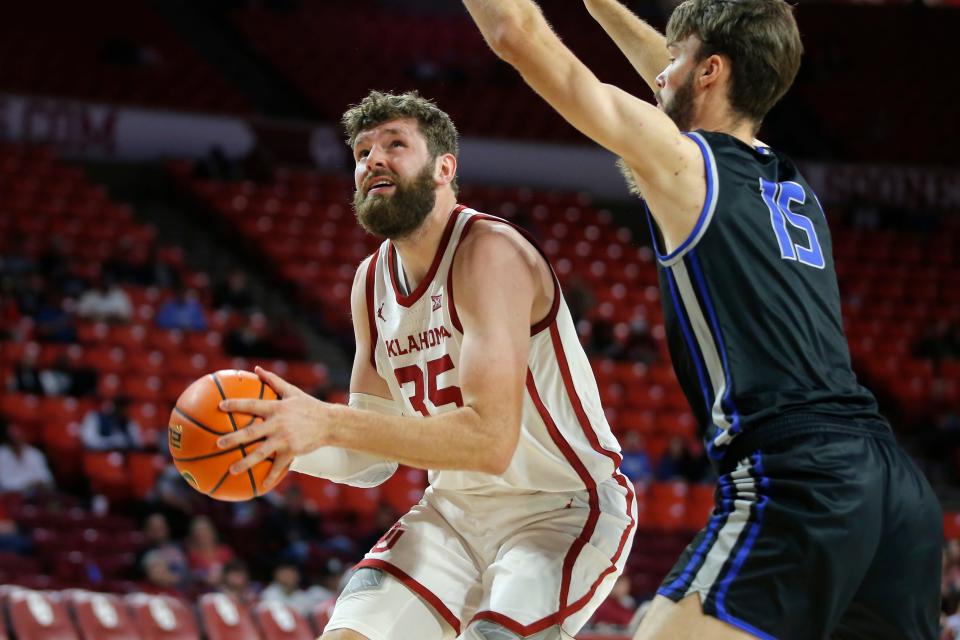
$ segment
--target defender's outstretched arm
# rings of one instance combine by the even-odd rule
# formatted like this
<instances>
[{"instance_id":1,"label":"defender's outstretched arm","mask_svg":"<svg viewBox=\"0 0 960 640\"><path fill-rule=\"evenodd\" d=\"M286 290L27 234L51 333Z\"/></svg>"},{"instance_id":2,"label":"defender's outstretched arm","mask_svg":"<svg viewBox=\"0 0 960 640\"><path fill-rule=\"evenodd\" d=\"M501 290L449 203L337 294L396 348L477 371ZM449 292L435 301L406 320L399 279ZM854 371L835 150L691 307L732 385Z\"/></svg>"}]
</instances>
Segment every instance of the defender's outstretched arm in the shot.
<instances>
[{"instance_id":1,"label":"defender's outstretched arm","mask_svg":"<svg viewBox=\"0 0 960 640\"><path fill-rule=\"evenodd\" d=\"M488 43L497 55L517 69L527 83L573 126L602 146L621 157L630 169L669 245L678 245L694 228L706 194L706 180L703 160L696 143L681 133L674 122L656 107L598 79L560 40L547 23L538 6L530 0L464 0L465 5Z\"/></svg>"},{"instance_id":2,"label":"defender's outstretched arm","mask_svg":"<svg viewBox=\"0 0 960 640\"><path fill-rule=\"evenodd\" d=\"M618 0L583 0L589 12L614 42L654 93L658 91L656 78L669 63L669 54L667 49L665 36L636 15Z\"/></svg>"}]
</instances>

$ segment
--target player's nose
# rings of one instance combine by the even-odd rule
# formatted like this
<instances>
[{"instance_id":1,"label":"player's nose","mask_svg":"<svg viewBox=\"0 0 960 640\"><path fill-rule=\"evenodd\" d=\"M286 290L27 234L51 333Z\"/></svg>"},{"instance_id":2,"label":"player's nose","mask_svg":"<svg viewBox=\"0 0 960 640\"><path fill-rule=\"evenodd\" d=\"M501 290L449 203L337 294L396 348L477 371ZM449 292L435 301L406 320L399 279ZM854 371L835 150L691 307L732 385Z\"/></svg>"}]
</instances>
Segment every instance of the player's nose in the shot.
<instances>
[{"instance_id":1,"label":"player's nose","mask_svg":"<svg viewBox=\"0 0 960 640\"><path fill-rule=\"evenodd\" d=\"M382 167L385 165L386 155L380 145L375 144L370 149L367 156L367 167Z\"/></svg>"}]
</instances>

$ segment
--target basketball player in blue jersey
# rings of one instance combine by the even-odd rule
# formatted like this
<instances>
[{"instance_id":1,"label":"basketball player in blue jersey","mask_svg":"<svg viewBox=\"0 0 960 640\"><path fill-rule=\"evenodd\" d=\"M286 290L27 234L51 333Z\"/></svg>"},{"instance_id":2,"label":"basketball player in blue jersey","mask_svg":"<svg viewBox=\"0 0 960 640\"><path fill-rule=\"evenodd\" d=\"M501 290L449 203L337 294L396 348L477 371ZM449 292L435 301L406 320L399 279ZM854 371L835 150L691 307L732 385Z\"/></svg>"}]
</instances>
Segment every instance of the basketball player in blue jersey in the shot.
<instances>
[{"instance_id":1,"label":"basketball player in blue jersey","mask_svg":"<svg viewBox=\"0 0 960 640\"><path fill-rule=\"evenodd\" d=\"M429 486L423 498L365 556L337 603L323 636L325 640L436 640L535 637L539 640L572 638L606 597L626 562L635 529L636 511L633 488L619 470L619 446L604 417L595 381L556 279L544 255L519 228L456 203L457 132L447 114L416 94L393 95L373 92L343 116L356 167L354 209L361 226L386 240L358 269L351 297L356 347L349 407L322 403L267 371L257 371L281 396L281 401L229 400L221 408L265 416L264 422L223 438L224 448L267 438L232 470L241 473L269 455L277 456L265 486L271 487L285 467L356 486L374 486L389 478L401 463L429 470Z\"/></svg>"},{"instance_id":2,"label":"basketball player in blue jersey","mask_svg":"<svg viewBox=\"0 0 960 640\"><path fill-rule=\"evenodd\" d=\"M679 5L668 22L666 39L613 0L585 0L589 9L657 94L656 107L601 81L562 44L532 0L465 0L466 6L494 52L517 69L529 85L576 128L617 155L633 189L642 196L656 247L668 340L676 373L694 411L719 477L714 514L665 579L636 637L646 640L765 638L816 640L831 638L935 640L937 632L942 521L939 505L927 481L896 442L871 393L856 382L843 332L829 228L815 194L790 159L754 139L765 115L790 87L799 67L802 47L791 6L782 0L688 0Z\"/></svg>"}]
</instances>

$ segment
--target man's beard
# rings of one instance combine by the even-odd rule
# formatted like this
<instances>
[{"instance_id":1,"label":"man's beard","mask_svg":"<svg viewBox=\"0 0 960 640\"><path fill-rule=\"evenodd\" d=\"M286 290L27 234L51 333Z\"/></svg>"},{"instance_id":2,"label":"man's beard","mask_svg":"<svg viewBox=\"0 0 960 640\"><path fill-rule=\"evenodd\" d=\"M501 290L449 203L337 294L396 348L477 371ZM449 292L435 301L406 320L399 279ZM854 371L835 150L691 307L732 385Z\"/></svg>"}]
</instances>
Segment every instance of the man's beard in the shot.
<instances>
[{"instance_id":1,"label":"man's beard","mask_svg":"<svg viewBox=\"0 0 960 640\"><path fill-rule=\"evenodd\" d=\"M402 182L393 176L387 176L394 180L394 193L388 196L370 195L357 188L354 196L353 207L358 223L369 233L390 239L397 239L405 237L418 228L433 209L436 201L436 185L433 175L433 162L427 162L419 174L408 182Z\"/></svg>"},{"instance_id":2,"label":"man's beard","mask_svg":"<svg viewBox=\"0 0 960 640\"><path fill-rule=\"evenodd\" d=\"M663 110L674 122L680 131L689 131L693 128L694 112L694 101L693 72L691 71L684 82L678 86L672 100L668 103L662 102Z\"/></svg>"}]
</instances>

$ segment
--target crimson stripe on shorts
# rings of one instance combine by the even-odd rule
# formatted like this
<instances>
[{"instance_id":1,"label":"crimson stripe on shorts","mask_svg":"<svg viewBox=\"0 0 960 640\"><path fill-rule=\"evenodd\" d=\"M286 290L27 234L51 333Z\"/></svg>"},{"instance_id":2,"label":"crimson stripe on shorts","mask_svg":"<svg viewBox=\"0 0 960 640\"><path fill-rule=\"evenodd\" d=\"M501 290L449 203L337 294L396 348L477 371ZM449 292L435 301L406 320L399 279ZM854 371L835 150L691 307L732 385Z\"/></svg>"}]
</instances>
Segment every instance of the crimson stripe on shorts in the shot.
<instances>
[{"instance_id":1,"label":"crimson stripe on shorts","mask_svg":"<svg viewBox=\"0 0 960 640\"><path fill-rule=\"evenodd\" d=\"M375 312L373 308L375 304L375 279L376 267L379 260L380 248L372 255L367 267L366 280L366 299L368 320L370 335L370 362L372 367L376 370L376 364L375 355L378 344L378 332L376 321Z\"/></svg>"},{"instance_id":2,"label":"crimson stripe on shorts","mask_svg":"<svg viewBox=\"0 0 960 640\"><path fill-rule=\"evenodd\" d=\"M599 501L595 482L583 463L576 454L560 432L538 393L532 373L528 368L527 383L528 392L552 439L583 482L588 493L588 500L590 511L588 518L580 534L574 541L564 559L558 607L558 612L565 608L569 594L569 590L573 566L580 552L592 536L600 514Z\"/></svg>"},{"instance_id":3,"label":"crimson stripe on shorts","mask_svg":"<svg viewBox=\"0 0 960 640\"><path fill-rule=\"evenodd\" d=\"M455 630L456 635L460 636L460 621L444 604L441 599L426 587L403 571L394 565L386 561L378 559L364 559L356 565L356 569L367 567L385 571L404 584L434 608L437 613Z\"/></svg>"},{"instance_id":4,"label":"crimson stripe on shorts","mask_svg":"<svg viewBox=\"0 0 960 640\"><path fill-rule=\"evenodd\" d=\"M629 482L618 469L621 458L617 453L603 449L591 425L574 386L557 325L553 323L550 328L556 358L569 399L583 431L594 450L608 458L614 463L613 477L626 491L626 506L630 521L625 528L616 551L611 560L611 566L603 571L584 595L573 603L566 604L572 569L576 556L571 554L577 546L577 554L591 537L599 512L598 498L595 483L569 445L560 433L538 394L530 371L528 369L527 389L553 440L576 469L582 480L586 474L585 483L590 493L591 516L584 528L585 533L590 528L590 534L583 540L584 533L577 539L564 561L560 606L558 612L527 625L522 624L503 614L492 611L483 611L476 614L473 618L493 621L522 636L531 635L554 625L559 625L567 618L588 604L605 578L616 569L616 564L623 552L630 534L637 524L632 507L634 495Z\"/></svg>"},{"instance_id":5,"label":"crimson stripe on shorts","mask_svg":"<svg viewBox=\"0 0 960 640\"><path fill-rule=\"evenodd\" d=\"M555 323L550 328L554 350L567 393L582 429L592 448L597 452L607 457L612 461L614 466L613 477L626 491L626 511L630 518L630 523L624 530L617 549L610 563L615 566L623 552L627 540L636 523L631 507L634 500L634 494L631 484L619 470L622 457L617 453L604 449L584 410L574 384L558 328ZM612 566L593 584L587 595L591 595L599 585L606 573L613 570ZM586 598L580 606L584 606L590 598Z\"/></svg>"}]
</instances>

